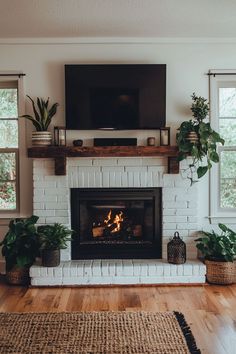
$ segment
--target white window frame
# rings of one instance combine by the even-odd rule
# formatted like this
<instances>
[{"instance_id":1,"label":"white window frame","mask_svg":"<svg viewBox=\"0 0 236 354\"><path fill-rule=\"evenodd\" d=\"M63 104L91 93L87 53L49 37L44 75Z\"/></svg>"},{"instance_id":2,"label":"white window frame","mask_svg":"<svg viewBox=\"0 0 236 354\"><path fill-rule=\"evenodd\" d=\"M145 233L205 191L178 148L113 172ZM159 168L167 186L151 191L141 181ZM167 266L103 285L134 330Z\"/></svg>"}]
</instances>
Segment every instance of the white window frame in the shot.
<instances>
[{"instance_id":1,"label":"white window frame","mask_svg":"<svg viewBox=\"0 0 236 354\"><path fill-rule=\"evenodd\" d=\"M16 209L11 210L7 209L0 209L0 213L5 215L7 213L14 213L19 212L19 119L17 116L15 117L6 118L6 120L17 119L18 131L18 138L17 147L13 148L8 147L10 148L4 147L6 148L0 148L0 153L14 153L15 155L16 167L15 165L16 171L16 177L15 181L16 189ZM11 79L5 80L7 79L3 80L0 80L0 89L17 89L17 114L19 111L19 94L18 81L15 79Z\"/></svg>"},{"instance_id":2,"label":"white window frame","mask_svg":"<svg viewBox=\"0 0 236 354\"><path fill-rule=\"evenodd\" d=\"M8 148L0 150L3 152L12 152L9 150L15 150L17 154L17 169L18 173L16 190L17 194L17 210L0 210L0 226L6 224L11 218L22 217L26 217L32 215L32 163L27 155L27 144L26 123L25 119L18 119L18 148L14 149ZM25 113L25 105L23 83L23 77L18 74L9 76L8 77L6 72L6 76L0 76L0 83L14 83L18 90L18 115L20 116Z\"/></svg>"},{"instance_id":3,"label":"white window frame","mask_svg":"<svg viewBox=\"0 0 236 354\"><path fill-rule=\"evenodd\" d=\"M236 87L236 70L215 70L210 71L210 74L217 74L209 76L210 109L210 120L212 128L218 132L219 132L219 88L224 87ZM236 213L236 208L228 208L228 209L220 207L220 163L216 164L213 164L212 168L210 171L210 199L209 218L212 223L224 222L231 223L235 223ZM222 151L236 151L236 147L222 147L220 144L217 149L220 158Z\"/></svg>"}]
</instances>

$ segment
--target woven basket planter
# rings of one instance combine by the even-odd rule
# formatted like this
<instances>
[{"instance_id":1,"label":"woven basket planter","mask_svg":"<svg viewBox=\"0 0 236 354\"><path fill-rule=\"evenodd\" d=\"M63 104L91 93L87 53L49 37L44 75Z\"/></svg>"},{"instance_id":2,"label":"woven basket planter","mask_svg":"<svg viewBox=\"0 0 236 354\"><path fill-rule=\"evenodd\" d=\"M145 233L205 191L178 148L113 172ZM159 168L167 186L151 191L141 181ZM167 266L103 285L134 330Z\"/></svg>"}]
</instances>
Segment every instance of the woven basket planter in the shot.
<instances>
[{"instance_id":1,"label":"woven basket planter","mask_svg":"<svg viewBox=\"0 0 236 354\"><path fill-rule=\"evenodd\" d=\"M208 282L214 284L225 285L234 283L235 279L235 264L232 262L223 262L215 261L205 260L205 262L207 269L207 274L206 274Z\"/></svg>"},{"instance_id":2,"label":"woven basket planter","mask_svg":"<svg viewBox=\"0 0 236 354\"><path fill-rule=\"evenodd\" d=\"M6 279L9 284L14 285L28 285L30 282L29 272L29 268L25 268L13 267L11 270L6 272Z\"/></svg>"},{"instance_id":3,"label":"woven basket planter","mask_svg":"<svg viewBox=\"0 0 236 354\"><path fill-rule=\"evenodd\" d=\"M198 134L194 131L190 132L189 131L187 138L185 139L194 144L198 142L199 140Z\"/></svg>"},{"instance_id":4,"label":"woven basket planter","mask_svg":"<svg viewBox=\"0 0 236 354\"><path fill-rule=\"evenodd\" d=\"M34 131L36 132L32 132L32 145L35 146L48 146L52 144L52 136L51 132L45 131Z\"/></svg>"}]
</instances>

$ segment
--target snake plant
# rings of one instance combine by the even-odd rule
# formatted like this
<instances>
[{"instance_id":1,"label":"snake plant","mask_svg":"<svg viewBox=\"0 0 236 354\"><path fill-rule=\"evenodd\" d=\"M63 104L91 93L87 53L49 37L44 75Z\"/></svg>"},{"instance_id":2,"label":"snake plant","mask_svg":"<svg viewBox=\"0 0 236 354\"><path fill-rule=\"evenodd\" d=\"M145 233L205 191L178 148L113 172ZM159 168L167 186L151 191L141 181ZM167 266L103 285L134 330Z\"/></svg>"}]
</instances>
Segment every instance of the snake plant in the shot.
<instances>
[{"instance_id":1,"label":"snake plant","mask_svg":"<svg viewBox=\"0 0 236 354\"><path fill-rule=\"evenodd\" d=\"M50 108L49 103L49 98L46 100L42 98L37 97L37 103L35 103L33 99L28 95L27 96L30 100L32 104L32 108L34 113L34 116L28 115L29 114L23 115L21 116L31 121L37 131L47 131L48 128L54 115L55 115L57 111L58 103L54 103ZM37 104L37 109L36 107Z\"/></svg>"}]
</instances>

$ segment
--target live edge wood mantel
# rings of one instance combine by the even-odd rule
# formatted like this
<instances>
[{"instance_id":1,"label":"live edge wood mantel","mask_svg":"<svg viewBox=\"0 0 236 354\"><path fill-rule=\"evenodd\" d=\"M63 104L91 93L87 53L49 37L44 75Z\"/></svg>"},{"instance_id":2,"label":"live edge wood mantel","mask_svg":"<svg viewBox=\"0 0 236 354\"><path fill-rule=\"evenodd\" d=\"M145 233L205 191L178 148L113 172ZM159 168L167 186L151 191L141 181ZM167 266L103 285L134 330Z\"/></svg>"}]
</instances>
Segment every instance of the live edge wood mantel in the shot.
<instances>
[{"instance_id":1,"label":"live edge wood mantel","mask_svg":"<svg viewBox=\"0 0 236 354\"><path fill-rule=\"evenodd\" d=\"M100 157L98 158L107 157L164 157L168 159L168 173L179 173L179 164L177 160L178 150L176 146L123 146L85 147L63 146L64 147L56 146L51 146L47 147L34 147L28 148L28 157L33 158L55 158L55 175L66 175L66 158L69 157Z\"/></svg>"}]
</instances>

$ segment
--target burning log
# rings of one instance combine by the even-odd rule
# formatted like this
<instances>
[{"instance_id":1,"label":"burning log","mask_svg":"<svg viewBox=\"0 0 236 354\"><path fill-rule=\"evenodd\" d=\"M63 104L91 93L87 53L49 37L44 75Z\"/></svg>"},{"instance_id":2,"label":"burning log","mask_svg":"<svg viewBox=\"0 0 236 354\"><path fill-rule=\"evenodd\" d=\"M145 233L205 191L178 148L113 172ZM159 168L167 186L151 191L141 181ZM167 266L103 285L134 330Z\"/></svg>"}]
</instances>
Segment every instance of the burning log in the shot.
<instances>
[{"instance_id":1,"label":"burning log","mask_svg":"<svg viewBox=\"0 0 236 354\"><path fill-rule=\"evenodd\" d=\"M93 237L101 237L103 236L105 227L101 226L96 226L98 227L93 227L92 230Z\"/></svg>"},{"instance_id":2,"label":"burning log","mask_svg":"<svg viewBox=\"0 0 236 354\"><path fill-rule=\"evenodd\" d=\"M109 211L104 218L103 221L95 222L93 223L92 232L93 237L114 237L118 236L123 238L128 237L142 237L142 225L140 224L133 225L132 220L127 219L122 211L112 213L112 210Z\"/></svg>"}]
</instances>

